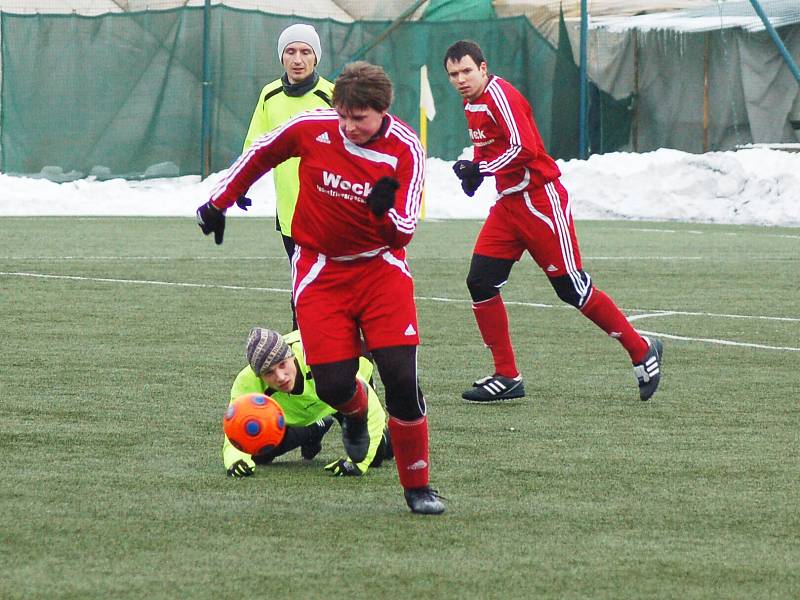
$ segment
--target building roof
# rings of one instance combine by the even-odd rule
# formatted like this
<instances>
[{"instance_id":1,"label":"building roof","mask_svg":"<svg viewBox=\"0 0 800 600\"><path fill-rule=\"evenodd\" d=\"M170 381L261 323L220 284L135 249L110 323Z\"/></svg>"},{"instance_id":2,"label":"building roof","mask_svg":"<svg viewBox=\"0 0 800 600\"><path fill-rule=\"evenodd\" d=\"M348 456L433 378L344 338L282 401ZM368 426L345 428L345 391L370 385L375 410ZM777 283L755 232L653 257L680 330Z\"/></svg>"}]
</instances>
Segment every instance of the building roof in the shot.
<instances>
[{"instance_id":1,"label":"building roof","mask_svg":"<svg viewBox=\"0 0 800 600\"><path fill-rule=\"evenodd\" d=\"M751 31L763 30L764 26L748 0L588 0L591 28L619 31L635 29L642 30L706 31L724 28L740 28ZM384 0L369 2L362 0L305 0L288 4L285 0L210 0L213 5L223 4L234 8L258 10L270 13L309 18L328 18L342 22L366 20L393 20L416 4L418 0ZM0 10L13 13L74 13L86 15L168 9L186 6L202 6L205 0L0 0ZM493 6L498 17L524 16L551 40L557 40L559 14L562 9L567 22L579 20L581 1L574 0L493 0ZM759 0L774 27L800 23L800 0ZM411 20L422 18L428 3L424 3L410 16Z\"/></svg>"},{"instance_id":2,"label":"building roof","mask_svg":"<svg viewBox=\"0 0 800 600\"><path fill-rule=\"evenodd\" d=\"M754 32L765 30L764 24L748 0L729 0L709 6L668 12L655 12L647 14L622 17L615 15L592 17L592 27L619 31L635 29L640 31L659 30L667 30L683 32L697 32L736 28ZM776 28L800 23L800 3L795 0L760 0L761 5L771 24Z\"/></svg>"}]
</instances>

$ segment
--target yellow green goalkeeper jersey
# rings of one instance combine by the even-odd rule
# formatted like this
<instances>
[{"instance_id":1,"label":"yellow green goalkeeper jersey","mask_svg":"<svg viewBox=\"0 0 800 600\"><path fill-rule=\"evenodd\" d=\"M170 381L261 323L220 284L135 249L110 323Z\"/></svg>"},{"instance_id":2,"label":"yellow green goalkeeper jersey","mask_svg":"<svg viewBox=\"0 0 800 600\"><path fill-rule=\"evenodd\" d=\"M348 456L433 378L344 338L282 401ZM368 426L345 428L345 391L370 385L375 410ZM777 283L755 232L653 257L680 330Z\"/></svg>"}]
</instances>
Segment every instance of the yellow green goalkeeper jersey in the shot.
<instances>
[{"instance_id":1,"label":"yellow green goalkeeper jersey","mask_svg":"<svg viewBox=\"0 0 800 600\"><path fill-rule=\"evenodd\" d=\"M330 107L334 84L319 76L316 84L302 96L287 95L284 91L283 81L279 79L268 84L261 90L258 103L255 108L243 147L244 153L257 138L283 124L293 116L304 111ZM272 169L276 196L276 210L281 233L291 238L291 225L299 189L298 169L300 158L291 158Z\"/></svg>"},{"instance_id":2,"label":"yellow green goalkeeper jersey","mask_svg":"<svg viewBox=\"0 0 800 600\"><path fill-rule=\"evenodd\" d=\"M297 377L303 377L304 383L303 391L299 394L293 394L270 389L248 364L239 373L233 383L230 393L230 402L247 393L263 393L274 399L283 409L287 426L305 427L327 416L335 414L336 410L318 398L310 369L306 363L299 331L295 331L283 336L284 340L292 349L298 369ZM364 460L356 465L364 474L374 458L382 437L386 422L386 414L376 393L368 382L372 375L374 367L370 361L361 357L357 377L367 385L368 395L368 429L370 437L369 449ZM244 460L252 467L256 466L250 455L242 452L235 448L224 435L223 450L223 460L227 471L237 460Z\"/></svg>"}]
</instances>

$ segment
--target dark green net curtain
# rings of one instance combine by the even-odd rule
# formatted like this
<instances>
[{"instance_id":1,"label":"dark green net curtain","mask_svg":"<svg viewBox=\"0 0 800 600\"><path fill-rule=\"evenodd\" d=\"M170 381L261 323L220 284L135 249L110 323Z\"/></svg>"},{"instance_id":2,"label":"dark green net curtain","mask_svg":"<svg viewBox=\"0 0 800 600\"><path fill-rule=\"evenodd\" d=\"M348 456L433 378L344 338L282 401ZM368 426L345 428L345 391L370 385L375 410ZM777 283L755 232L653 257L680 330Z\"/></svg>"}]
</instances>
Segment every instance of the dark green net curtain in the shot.
<instances>
[{"instance_id":1,"label":"dark green net curtain","mask_svg":"<svg viewBox=\"0 0 800 600\"><path fill-rule=\"evenodd\" d=\"M134 178L201 173L203 39L204 9L186 8L178 10L97 16L1 14L0 171L15 174L44 174L52 179L88 176ZM428 127L428 155L453 160L469 143L460 99L449 84L441 62L448 45L464 37L477 41L486 52L490 70L512 81L532 103L545 143L558 158L573 158L577 150L577 68L562 49L553 48L523 17L475 21L413 22L403 24L377 45L363 53L389 26L388 22L339 23L331 20L303 19L317 27L322 43L321 75L331 77L356 56L385 67L395 84L394 113L419 130L419 69L427 63L437 114ZM282 74L275 43L281 30L299 19L215 6L211 9L208 55L211 61L210 171L223 170L238 156L261 86ZM626 131L627 117L624 111L608 111L616 120L596 130Z\"/></svg>"}]
</instances>

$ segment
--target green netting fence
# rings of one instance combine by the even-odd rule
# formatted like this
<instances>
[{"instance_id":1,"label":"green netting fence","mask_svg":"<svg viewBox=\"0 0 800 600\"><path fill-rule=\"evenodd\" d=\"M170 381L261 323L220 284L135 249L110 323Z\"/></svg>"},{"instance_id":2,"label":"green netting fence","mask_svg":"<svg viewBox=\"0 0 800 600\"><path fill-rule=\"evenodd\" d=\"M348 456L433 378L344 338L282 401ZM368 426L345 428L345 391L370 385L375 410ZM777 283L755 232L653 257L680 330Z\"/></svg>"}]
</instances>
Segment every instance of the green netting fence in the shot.
<instances>
[{"instance_id":1,"label":"green netting fence","mask_svg":"<svg viewBox=\"0 0 800 600\"><path fill-rule=\"evenodd\" d=\"M0 171L10 174L42 174L51 179L176 176L203 173L202 154L203 118L202 111L204 51L210 59L210 130L207 167L212 172L225 168L238 156L261 86L283 74L275 49L279 32L299 19L217 6L210 9L208 45L204 48L204 11L202 7L97 16L0 14L1 79L0 108ZM437 112L428 126L428 155L452 160L470 143L459 98L448 82L441 60L448 45L464 37L477 41L486 51L490 71L511 80L531 102L545 143L557 157L571 158L577 155L578 70L565 48L554 48L522 17L481 21L405 22L362 57L385 68L395 82L395 100L392 111L419 131L419 70L427 64ZM329 20L302 19L318 28L322 43L321 74L329 77L387 30L389 22L359 22L347 24ZM625 101L614 101L595 89L590 123L595 151L610 151L626 142L630 120Z\"/></svg>"}]
</instances>

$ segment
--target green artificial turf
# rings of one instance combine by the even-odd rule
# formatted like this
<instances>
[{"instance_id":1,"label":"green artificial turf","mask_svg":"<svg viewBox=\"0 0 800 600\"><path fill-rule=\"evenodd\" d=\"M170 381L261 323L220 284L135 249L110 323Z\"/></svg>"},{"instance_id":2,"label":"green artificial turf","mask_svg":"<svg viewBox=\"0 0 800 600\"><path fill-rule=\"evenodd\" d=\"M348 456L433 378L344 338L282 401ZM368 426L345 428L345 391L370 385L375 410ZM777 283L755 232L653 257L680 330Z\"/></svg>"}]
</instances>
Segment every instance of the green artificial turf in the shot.
<instances>
[{"instance_id":1,"label":"green artificial turf","mask_svg":"<svg viewBox=\"0 0 800 600\"><path fill-rule=\"evenodd\" d=\"M408 252L415 278L421 334L420 378L429 406L432 484L449 500L441 518L413 515L406 509L392 462L360 478L332 479L321 467L342 453L338 427L326 437L322 454L311 464L302 464L296 451L241 482L225 477L221 459L221 418L233 378L244 363L244 342L252 324L284 330L289 326L289 267L272 219L230 219L222 247L201 235L191 218L0 218L0 599L453 598L800 598L800 409L800 231L794 229L642 222L577 222L585 269L642 330L663 336L665 350L662 386L650 402L642 403L624 350L573 309L562 305L535 264L525 256L503 289L528 397L489 407L462 402L461 391L492 367L475 325L464 282L478 221L422 222Z\"/></svg>"}]
</instances>

